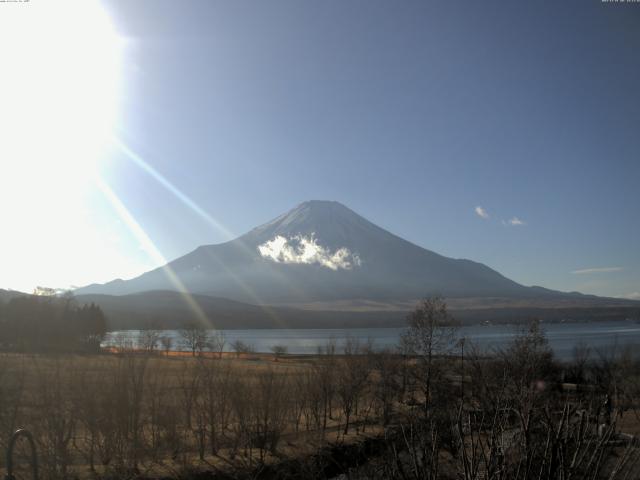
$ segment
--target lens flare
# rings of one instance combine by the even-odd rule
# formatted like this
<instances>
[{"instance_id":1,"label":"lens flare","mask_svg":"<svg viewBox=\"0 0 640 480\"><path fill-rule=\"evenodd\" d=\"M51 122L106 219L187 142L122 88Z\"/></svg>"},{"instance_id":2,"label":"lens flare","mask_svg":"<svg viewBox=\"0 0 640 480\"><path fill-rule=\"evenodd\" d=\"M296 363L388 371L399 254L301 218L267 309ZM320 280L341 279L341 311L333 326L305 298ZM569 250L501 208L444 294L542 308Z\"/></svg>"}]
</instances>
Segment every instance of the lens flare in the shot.
<instances>
[{"instance_id":1,"label":"lens flare","mask_svg":"<svg viewBox=\"0 0 640 480\"><path fill-rule=\"evenodd\" d=\"M116 211L118 215L127 226L135 237L140 243L141 247L160 265L169 280L181 295L202 326L209 328L213 327L210 320L200 306L194 299L184 286L178 277L168 264L167 261L138 222L129 211L113 190L103 181L99 179L97 182L100 189Z\"/></svg>"}]
</instances>

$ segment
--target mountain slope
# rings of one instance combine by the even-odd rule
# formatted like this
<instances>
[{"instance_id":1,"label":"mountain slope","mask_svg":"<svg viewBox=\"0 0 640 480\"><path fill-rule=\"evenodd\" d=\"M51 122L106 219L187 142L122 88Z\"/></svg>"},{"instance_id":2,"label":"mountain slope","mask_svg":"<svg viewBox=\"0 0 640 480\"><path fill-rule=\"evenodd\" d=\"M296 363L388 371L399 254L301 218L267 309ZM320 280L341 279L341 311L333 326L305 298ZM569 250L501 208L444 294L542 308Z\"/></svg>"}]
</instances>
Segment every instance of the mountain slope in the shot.
<instances>
[{"instance_id":1,"label":"mountain slope","mask_svg":"<svg viewBox=\"0 0 640 480\"><path fill-rule=\"evenodd\" d=\"M192 293L222 297L254 304L295 303L365 299L384 301L415 299L426 295L439 294L449 297L500 297L533 298L571 295L538 288L524 287L482 264L468 260L448 258L413 244L375 225L338 202L309 201L236 239L222 244L202 246L190 253L171 262L168 266L186 290ZM122 295L153 290L175 290L180 289L168 277L164 268L159 268L130 280L118 280L102 285L92 285L77 290L78 294L96 293Z\"/></svg>"}]
</instances>

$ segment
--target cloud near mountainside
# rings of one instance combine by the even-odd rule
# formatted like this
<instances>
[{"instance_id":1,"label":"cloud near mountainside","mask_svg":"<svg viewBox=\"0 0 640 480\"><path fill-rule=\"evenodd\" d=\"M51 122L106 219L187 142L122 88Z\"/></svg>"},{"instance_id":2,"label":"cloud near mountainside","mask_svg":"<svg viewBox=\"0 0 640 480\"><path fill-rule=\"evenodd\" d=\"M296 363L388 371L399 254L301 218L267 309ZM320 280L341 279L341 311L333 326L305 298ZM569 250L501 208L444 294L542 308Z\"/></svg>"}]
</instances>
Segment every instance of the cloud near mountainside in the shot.
<instances>
[{"instance_id":1,"label":"cloud near mountainside","mask_svg":"<svg viewBox=\"0 0 640 480\"><path fill-rule=\"evenodd\" d=\"M598 273L606 273L617 272L625 269L622 267L600 267L596 268L592 268L580 269L573 271L570 273L580 275Z\"/></svg>"},{"instance_id":2,"label":"cloud near mountainside","mask_svg":"<svg viewBox=\"0 0 640 480\"><path fill-rule=\"evenodd\" d=\"M480 217L484 219L489 219L490 217L490 215L488 213L484 208L480 206L476 206L474 210L476 214Z\"/></svg>"},{"instance_id":3,"label":"cloud near mountainside","mask_svg":"<svg viewBox=\"0 0 640 480\"><path fill-rule=\"evenodd\" d=\"M301 235L295 236L288 239L278 234L276 237L258 246L258 251L263 258L269 259L277 263L296 264L317 264L332 270L344 269L349 270L361 264L361 260L357 254L353 254L350 250L344 247L332 252L328 249L318 244L316 239L313 235L305 237Z\"/></svg>"},{"instance_id":4,"label":"cloud near mountainside","mask_svg":"<svg viewBox=\"0 0 640 480\"><path fill-rule=\"evenodd\" d=\"M507 220L502 220L502 224L508 226L522 226L527 225L525 221L514 215L511 219ZM487 210L483 206L478 205L474 209L475 214L481 218L488 221L491 217Z\"/></svg>"},{"instance_id":5,"label":"cloud near mountainside","mask_svg":"<svg viewBox=\"0 0 640 480\"><path fill-rule=\"evenodd\" d=\"M502 224L506 226L523 226L527 225L527 223L521 219L515 216L508 220L502 220Z\"/></svg>"}]
</instances>

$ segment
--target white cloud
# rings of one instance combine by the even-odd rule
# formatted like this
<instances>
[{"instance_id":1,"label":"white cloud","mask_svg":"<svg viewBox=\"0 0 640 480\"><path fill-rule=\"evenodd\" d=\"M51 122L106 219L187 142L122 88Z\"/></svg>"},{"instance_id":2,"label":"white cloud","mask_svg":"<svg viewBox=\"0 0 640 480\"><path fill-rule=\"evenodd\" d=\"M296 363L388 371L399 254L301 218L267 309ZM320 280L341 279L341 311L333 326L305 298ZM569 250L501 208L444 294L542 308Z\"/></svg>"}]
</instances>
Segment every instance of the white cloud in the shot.
<instances>
[{"instance_id":1,"label":"white cloud","mask_svg":"<svg viewBox=\"0 0 640 480\"><path fill-rule=\"evenodd\" d=\"M490 216L486 210L482 207L480 206L476 206L474 210L476 214L480 217L484 219L488 219L491 217Z\"/></svg>"},{"instance_id":2,"label":"white cloud","mask_svg":"<svg viewBox=\"0 0 640 480\"><path fill-rule=\"evenodd\" d=\"M596 273L604 273L617 272L625 269L622 267L599 267L597 268L592 268L580 269L572 271L571 273L580 275Z\"/></svg>"},{"instance_id":3,"label":"white cloud","mask_svg":"<svg viewBox=\"0 0 640 480\"><path fill-rule=\"evenodd\" d=\"M297 264L318 264L332 270L344 269L349 270L361 264L361 260L357 254L353 254L350 250L344 247L332 252L328 249L318 244L316 239L313 235L305 237L301 235L295 236L288 239L283 236L279 235L268 241L258 246L258 250L262 257L266 258L278 263Z\"/></svg>"},{"instance_id":4,"label":"white cloud","mask_svg":"<svg viewBox=\"0 0 640 480\"><path fill-rule=\"evenodd\" d=\"M514 216L509 220L507 222L509 225L514 226L523 226L527 223L517 217Z\"/></svg>"},{"instance_id":5,"label":"white cloud","mask_svg":"<svg viewBox=\"0 0 640 480\"><path fill-rule=\"evenodd\" d=\"M633 292L623 295L622 295L617 298L622 298L634 300L640 300L640 292Z\"/></svg>"}]
</instances>

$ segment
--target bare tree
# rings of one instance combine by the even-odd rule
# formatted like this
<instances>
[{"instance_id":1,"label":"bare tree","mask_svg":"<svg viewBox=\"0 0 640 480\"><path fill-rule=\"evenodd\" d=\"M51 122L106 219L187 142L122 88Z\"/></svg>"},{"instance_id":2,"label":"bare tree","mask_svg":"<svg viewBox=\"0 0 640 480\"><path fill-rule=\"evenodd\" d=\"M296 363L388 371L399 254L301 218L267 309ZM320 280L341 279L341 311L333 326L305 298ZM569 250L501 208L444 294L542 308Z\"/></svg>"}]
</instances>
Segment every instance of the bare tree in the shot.
<instances>
[{"instance_id":1,"label":"bare tree","mask_svg":"<svg viewBox=\"0 0 640 480\"><path fill-rule=\"evenodd\" d=\"M140 349L148 353L153 353L158 346L161 339L160 331L151 329L139 331L137 342Z\"/></svg>"},{"instance_id":2,"label":"bare tree","mask_svg":"<svg viewBox=\"0 0 640 480\"><path fill-rule=\"evenodd\" d=\"M376 372L373 394L377 402L382 415L383 426L385 426L390 422L393 409L394 401L399 398L401 393L400 389L402 376L397 373L402 371L401 367L402 359L398 359L398 356L387 350L369 353L372 366Z\"/></svg>"},{"instance_id":3,"label":"bare tree","mask_svg":"<svg viewBox=\"0 0 640 480\"><path fill-rule=\"evenodd\" d=\"M137 471L138 467L138 463L142 454L144 434L145 427L143 413L143 408L145 393L145 376L147 369L147 358L137 358L134 356L127 356L119 366L120 374L122 401L127 402L124 404L126 415L125 437L127 440L125 450L125 460L128 464L129 469Z\"/></svg>"},{"instance_id":4,"label":"bare tree","mask_svg":"<svg viewBox=\"0 0 640 480\"><path fill-rule=\"evenodd\" d=\"M337 393L341 401L341 405L345 420L344 435L348 434L351 416L355 409L357 414L358 402L369 375L369 364L362 348L357 340L353 338L348 338L345 344L344 354L340 360L339 365L338 374Z\"/></svg>"},{"instance_id":5,"label":"bare tree","mask_svg":"<svg viewBox=\"0 0 640 480\"><path fill-rule=\"evenodd\" d=\"M258 448L261 462L264 461L264 455L267 450L275 454L280 438L284 430L288 404L287 399L288 381L286 373L277 373L270 368L258 376L255 395L255 400L252 405L252 420L253 426L252 441Z\"/></svg>"},{"instance_id":6,"label":"bare tree","mask_svg":"<svg viewBox=\"0 0 640 480\"><path fill-rule=\"evenodd\" d=\"M6 441L9 437L17 428L19 424L21 412L24 407L25 384L26 370L25 360L23 359L14 367L10 368L4 360L0 365L0 446L6 450Z\"/></svg>"},{"instance_id":7,"label":"bare tree","mask_svg":"<svg viewBox=\"0 0 640 480\"><path fill-rule=\"evenodd\" d=\"M168 356L170 352L173 345L173 337L172 337L168 335L165 335L160 338L160 342L164 351L166 356Z\"/></svg>"},{"instance_id":8,"label":"bare tree","mask_svg":"<svg viewBox=\"0 0 640 480\"><path fill-rule=\"evenodd\" d=\"M430 297L422 300L408 316L408 329L402 340L406 348L410 349L411 353L416 356L416 372L417 380L421 386L424 399L425 412L431 400L433 381L436 371L435 356L450 353L455 344L457 324L448 312L446 302L440 297Z\"/></svg>"},{"instance_id":9,"label":"bare tree","mask_svg":"<svg viewBox=\"0 0 640 480\"><path fill-rule=\"evenodd\" d=\"M529 469L536 461L534 454L534 430L542 419L536 415L549 398L549 384L554 380L557 370L553 360L553 353L539 321L534 319L521 329L507 348L498 352L497 372L502 371L504 388L502 395L505 400L504 405L516 414L521 433L523 458L524 466Z\"/></svg>"},{"instance_id":10,"label":"bare tree","mask_svg":"<svg viewBox=\"0 0 640 480\"><path fill-rule=\"evenodd\" d=\"M201 405L204 411L204 418L206 419L209 442L210 453L213 455L217 454L220 444L221 438L229 424L231 412L230 392L231 372L230 365L216 362L203 362L199 365L201 370L202 400Z\"/></svg>"},{"instance_id":11,"label":"bare tree","mask_svg":"<svg viewBox=\"0 0 640 480\"><path fill-rule=\"evenodd\" d=\"M337 367L336 350L336 343L334 339L330 339L324 347L318 347L318 361L314 364L315 376L321 398L322 408L322 436L324 437L327 427L328 419L332 417L332 402L335 396L336 390Z\"/></svg>"},{"instance_id":12,"label":"bare tree","mask_svg":"<svg viewBox=\"0 0 640 480\"><path fill-rule=\"evenodd\" d=\"M210 342L211 348L213 351L218 353L219 358L223 358L222 357L226 343L226 338L224 332L217 330L211 335L209 340Z\"/></svg>"},{"instance_id":13,"label":"bare tree","mask_svg":"<svg viewBox=\"0 0 640 480\"><path fill-rule=\"evenodd\" d=\"M287 354L288 349L287 346L283 345L275 345L271 347L271 351L272 351L275 357L275 361L278 361L279 358Z\"/></svg>"},{"instance_id":14,"label":"bare tree","mask_svg":"<svg viewBox=\"0 0 640 480\"><path fill-rule=\"evenodd\" d=\"M208 347L208 331L202 326L196 323L186 324L184 328L180 329L179 333L182 340L182 345L187 349L192 352L192 356L196 357L196 353L201 353Z\"/></svg>"},{"instance_id":15,"label":"bare tree","mask_svg":"<svg viewBox=\"0 0 640 480\"><path fill-rule=\"evenodd\" d=\"M125 353L130 352L134 350L134 340L129 332L118 332L114 334L111 334L107 340L107 342L116 352L121 353Z\"/></svg>"},{"instance_id":16,"label":"bare tree","mask_svg":"<svg viewBox=\"0 0 640 480\"><path fill-rule=\"evenodd\" d=\"M231 343L232 350L233 349L236 353L236 357L239 358L240 354L247 354L252 352L253 351L253 347L239 339Z\"/></svg>"},{"instance_id":17,"label":"bare tree","mask_svg":"<svg viewBox=\"0 0 640 480\"><path fill-rule=\"evenodd\" d=\"M36 408L42 415L36 425L36 433L40 440L42 456L42 463L49 478L67 478L69 467L71 463L71 449L77 422L76 412L69 396L66 392L66 386L70 384L69 377L75 376L73 370L74 364L67 359L56 358L51 369L49 365L36 364L38 377L37 381L38 391Z\"/></svg>"}]
</instances>

